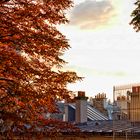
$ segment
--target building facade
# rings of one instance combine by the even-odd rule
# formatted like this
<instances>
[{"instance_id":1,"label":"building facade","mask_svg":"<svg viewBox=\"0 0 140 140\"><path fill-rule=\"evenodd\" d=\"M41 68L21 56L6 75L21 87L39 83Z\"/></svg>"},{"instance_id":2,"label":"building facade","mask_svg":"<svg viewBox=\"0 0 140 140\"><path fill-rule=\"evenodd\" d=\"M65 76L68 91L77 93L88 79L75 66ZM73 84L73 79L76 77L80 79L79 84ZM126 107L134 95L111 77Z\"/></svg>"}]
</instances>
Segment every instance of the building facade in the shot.
<instances>
[{"instance_id":1,"label":"building facade","mask_svg":"<svg viewBox=\"0 0 140 140\"><path fill-rule=\"evenodd\" d=\"M132 84L116 86L113 87L113 97L114 103L119 109L118 113L117 116L118 114L118 119L127 119L131 121L132 122L140 122L140 83L135 83L137 84Z\"/></svg>"}]
</instances>

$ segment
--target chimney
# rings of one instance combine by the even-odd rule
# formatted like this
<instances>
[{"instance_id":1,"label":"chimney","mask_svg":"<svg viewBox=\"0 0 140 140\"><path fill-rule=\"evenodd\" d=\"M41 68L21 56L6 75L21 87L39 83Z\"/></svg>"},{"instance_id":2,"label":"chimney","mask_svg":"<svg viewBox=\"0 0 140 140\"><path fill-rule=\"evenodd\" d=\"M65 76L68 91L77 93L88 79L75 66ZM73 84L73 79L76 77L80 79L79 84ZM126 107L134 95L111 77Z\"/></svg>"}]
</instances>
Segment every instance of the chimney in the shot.
<instances>
[{"instance_id":1,"label":"chimney","mask_svg":"<svg viewBox=\"0 0 140 140\"><path fill-rule=\"evenodd\" d=\"M76 116L76 121L75 119L76 123L83 123L87 122L87 101L88 97L85 96L85 92L83 91L78 91L78 95L79 96L75 97L76 105L76 111L75 116L76 114L75 118Z\"/></svg>"},{"instance_id":2,"label":"chimney","mask_svg":"<svg viewBox=\"0 0 140 140\"><path fill-rule=\"evenodd\" d=\"M64 108L63 121L64 121L68 122L69 120L68 116L69 118L68 113L68 103L66 101L64 104Z\"/></svg>"}]
</instances>

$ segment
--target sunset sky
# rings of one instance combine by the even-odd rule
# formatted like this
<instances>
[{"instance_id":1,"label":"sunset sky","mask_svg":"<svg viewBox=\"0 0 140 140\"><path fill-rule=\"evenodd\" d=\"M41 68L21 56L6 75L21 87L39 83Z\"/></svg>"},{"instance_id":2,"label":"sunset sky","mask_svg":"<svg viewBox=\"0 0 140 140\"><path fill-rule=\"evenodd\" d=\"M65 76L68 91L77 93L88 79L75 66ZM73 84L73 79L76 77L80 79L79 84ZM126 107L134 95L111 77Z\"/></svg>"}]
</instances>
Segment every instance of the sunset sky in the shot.
<instances>
[{"instance_id":1,"label":"sunset sky","mask_svg":"<svg viewBox=\"0 0 140 140\"><path fill-rule=\"evenodd\" d=\"M60 31L69 39L69 43L72 48L65 52L64 59L69 63L65 66L65 70L70 70L75 71L81 76L85 77L82 82L78 82L75 84L67 86L68 88L74 91L81 90L85 91L87 96L93 96L99 92L103 92L107 93L107 97L112 98L112 94L113 86L116 85L135 83L140 82L140 33L136 33L129 24L131 20L130 14L135 7L134 4L135 0L74 0L74 7L68 12L67 16L69 17L70 23L59 27Z\"/></svg>"}]
</instances>

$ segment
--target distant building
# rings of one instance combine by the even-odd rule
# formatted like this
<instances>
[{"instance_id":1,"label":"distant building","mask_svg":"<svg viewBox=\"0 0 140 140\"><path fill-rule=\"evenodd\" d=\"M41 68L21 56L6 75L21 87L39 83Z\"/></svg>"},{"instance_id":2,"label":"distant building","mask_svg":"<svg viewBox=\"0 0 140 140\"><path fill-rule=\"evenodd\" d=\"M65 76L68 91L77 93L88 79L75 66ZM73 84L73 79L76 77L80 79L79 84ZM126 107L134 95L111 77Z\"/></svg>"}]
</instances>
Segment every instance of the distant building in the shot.
<instances>
[{"instance_id":1,"label":"distant building","mask_svg":"<svg viewBox=\"0 0 140 140\"><path fill-rule=\"evenodd\" d=\"M131 122L140 123L140 86L135 86L133 87L132 88L132 92L129 92L127 93L130 99L130 102L128 102L128 112L129 118Z\"/></svg>"},{"instance_id":2,"label":"distant building","mask_svg":"<svg viewBox=\"0 0 140 140\"><path fill-rule=\"evenodd\" d=\"M140 93L139 93L140 91L139 86L140 88L140 83L135 83L137 84L132 84L116 86L113 87L114 106L118 108L117 111L115 118L120 119L126 119L130 120L134 122L136 121L140 121ZM115 111L114 112L115 114Z\"/></svg>"},{"instance_id":3,"label":"distant building","mask_svg":"<svg viewBox=\"0 0 140 140\"><path fill-rule=\"evenodd\" d=\"M81 91L78 91L78 95L72 103L65 102L65 103L60 102L59 101L58 106L61 112L60 114L55 114L51 115L51 118L54 118L62 120L67 122L71 122L76 126L84 133L92 134L104 136L112 136L115 140L117 137L121 137L132 138L132 137L140 139L140 108L140 87L137 83L137 85L132 84L132 85L115 86L114 89L114 102L112 105L108 100L107 102L106 94L102 93L97 94L95 97L91 98L90 97L90 101L87 101L87 97L85 96L85 92Z\"/></svg>"},{"instance_id":4,"label":"distant building","mask_svg":"<svg viewBox=\"0 0 140 140\"><path fill-rule=\"evenodd\" d=\"M111 111L109 106L106 100L107 99L99 101L97 97L97 103L94 99L96 98L92 98L93 100L89 102L87 101L87 97L85 96L85 92L81 91L78 91L78 95L79 96L75 97L75 103L65 103L64 112L64 121L80 123L83 123L88 121L103 120L111 120L112 118L112 111ZM112 107L111 105L111 108L113 111ZM104 101L103 102L103 103L100 102Z\"/></svg>"}]
</instances>

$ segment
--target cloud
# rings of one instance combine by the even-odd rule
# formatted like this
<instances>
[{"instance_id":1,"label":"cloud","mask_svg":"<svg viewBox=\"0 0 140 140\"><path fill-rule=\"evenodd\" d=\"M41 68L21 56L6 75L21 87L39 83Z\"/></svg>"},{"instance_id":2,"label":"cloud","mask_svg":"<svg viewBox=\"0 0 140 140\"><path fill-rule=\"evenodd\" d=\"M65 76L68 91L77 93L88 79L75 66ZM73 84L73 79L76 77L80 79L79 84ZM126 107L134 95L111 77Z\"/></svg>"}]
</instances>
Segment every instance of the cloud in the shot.
<instances>
[{"instance_id":1,"label":"cloud","mask_svg":"<svg viewBox=\"0 0 140 140\"><path fill-rule=\"evenodd\" d=\"M105 76L103 77L125 77L131 74L124 71L116 70L112 71L108 70L104 71L106 70L96 69L90 68L81 66L73 65L68 65L70 66L66 66L64 69L65 71L69 70L71 71L75 71L79 74L77 75L84 77L91 76L95 77L96 76L101 77Z\"/></svg>"},{"instance_id":2,"label":"cloud","mask_svg":"<svg viewBox=\"0 0 140 140\"><path fill-rule=\"evenodd\" d=\"M110 1L110 0L97 1L93 0L85 0L84 2L80 3L74 7L71 13L70 18L70 25L77 26L83 29L93 29L104 26L108 25L112 18L113 17L115 16L115 9Z\"/></svg>"}]
</instances>

